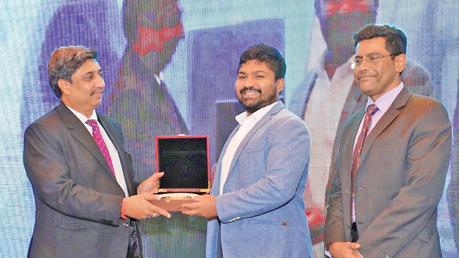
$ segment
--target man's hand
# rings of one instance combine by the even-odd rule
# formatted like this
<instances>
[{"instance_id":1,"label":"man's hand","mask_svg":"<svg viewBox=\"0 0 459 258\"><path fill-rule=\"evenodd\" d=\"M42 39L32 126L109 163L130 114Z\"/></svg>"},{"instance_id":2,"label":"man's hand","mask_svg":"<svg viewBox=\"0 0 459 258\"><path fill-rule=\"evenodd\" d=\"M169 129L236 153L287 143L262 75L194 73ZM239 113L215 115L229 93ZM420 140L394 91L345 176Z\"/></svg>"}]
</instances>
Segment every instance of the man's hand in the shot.
<instances>
[{"instance_id":1,"label":"man's hand","mask_svg":"<svg viewBox=\"0 0 459 258\"><path fill-rule=\"evenodd\" d=\"M186 215L195 216L199 216L204 217L208 219L212 219L217 217L216 200L216 199L213 195L209 195L207 194L205 195L199 196L192 199L196 202L191 203L187 203L182 205L183 210L182 213Z\"/></svg>"},{"instance_id":2,"label":"man's hand","mask_svg":"<svg viewBox=\"0 0 459 258\"><path fill-rule=\"evenodd\" d=\"M169 218L171 217L170 213L150 203L149 201L158 199L154 194L140 194L131 196L126 198L123 205L125 205L124 207L125 215L131 218L139 219L145 219L159 216L160 215Z\"/></svg>"},{"instance_id":3,"label":"man's hand","mask_svg":"<svg viewBox=\"0 0 459 258\"><path fill-rule=\"evenodd\" d=\"M333 258L362 258L358 250L360 248L360 244L351 242L334 242L329 245L329 252L332 254Z\"/></svg>"},{"instance_id":4,"label":"man's hand","mask_svg":"<svg viewBox=\"0 0 459 258\"><path fill-rule=\"evenodd\" d=\"M155 172L152 176L146 179L139 185L137 189L137 193L140 194L148 193L152 194L156 193L157 190L159 186L159 182L160 178L164 175L164 172Z\"/></svg>"}]
</instances>

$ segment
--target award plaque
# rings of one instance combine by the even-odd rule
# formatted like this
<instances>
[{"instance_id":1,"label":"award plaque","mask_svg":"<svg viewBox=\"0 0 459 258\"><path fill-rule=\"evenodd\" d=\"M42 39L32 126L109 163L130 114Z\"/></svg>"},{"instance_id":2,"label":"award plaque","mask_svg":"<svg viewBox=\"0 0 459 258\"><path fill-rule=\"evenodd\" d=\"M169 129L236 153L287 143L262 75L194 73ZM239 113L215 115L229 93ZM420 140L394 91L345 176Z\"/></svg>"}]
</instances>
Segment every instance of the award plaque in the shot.
<instances>
[{"instance_id":1,"label":"award plaque","mask_svg":"<svg viewBox=\"0 0 459 258\"><path fill-rule=\"evenodd\" d=\"M193 197L210 191L210 166L209 141L207 136L184 136L180 135L176 136L155 136L156 156L156 171L165 173L160 180L158 191L158 199L152 203L169 211L180 211L181 204L188 202L192 202Z\"/></svg>"}]
</instances>

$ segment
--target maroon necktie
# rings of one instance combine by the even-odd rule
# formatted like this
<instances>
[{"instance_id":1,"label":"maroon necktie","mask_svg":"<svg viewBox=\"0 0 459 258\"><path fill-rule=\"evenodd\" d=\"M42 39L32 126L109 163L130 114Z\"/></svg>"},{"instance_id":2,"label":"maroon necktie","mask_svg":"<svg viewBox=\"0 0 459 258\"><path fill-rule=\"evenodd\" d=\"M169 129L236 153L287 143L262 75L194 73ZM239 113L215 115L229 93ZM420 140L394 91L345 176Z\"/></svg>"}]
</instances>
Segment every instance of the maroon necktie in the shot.
<instances>
[{"instance_id":1,"label":"maroon necktie","mask_svg":"<svg viewBox=\"0 0 459 258\"><path fill-rule=\"evenodd\" d=\"M353 153L353 158L351 174L351 189L352 193L351 197L351 201L350 218L353 223L354 198L355 190L355 179L354 178L356 174L357 170L359 166L361 153L364 143L366 137L370 128L372 120L372 116L379 108L374 104L370 104L367 108L364 118L363 125L359 135L358 136Z\"/></svg>"},{"instance_id":2,"label":"maroon necktie","mask_svg":"<svg viewBox=\"0 0 459 258\"><path fill-rule=\"evenodd\" d=\"M94 140L98 146L111 170L112 174L115 175L114 173L114 169L113 165L108 149L100 131L100 129L98 124L96 120L92 119L88 119L85 123L91 126L93 131L92 135Z\"/></svg>"}]
</instances>

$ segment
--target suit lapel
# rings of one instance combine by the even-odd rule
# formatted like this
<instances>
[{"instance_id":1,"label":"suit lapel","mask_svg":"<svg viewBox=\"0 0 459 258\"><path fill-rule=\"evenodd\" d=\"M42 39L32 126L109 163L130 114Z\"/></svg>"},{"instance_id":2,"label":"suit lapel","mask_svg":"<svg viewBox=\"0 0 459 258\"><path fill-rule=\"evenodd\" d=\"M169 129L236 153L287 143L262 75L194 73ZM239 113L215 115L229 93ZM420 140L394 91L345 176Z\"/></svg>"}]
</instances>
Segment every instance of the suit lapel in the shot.
<instances>
[{"instance_id":1,"label":"suit lapel","mask_svg":"<svg viewBox=\"0 0 459 258\"><path fill-rule=\"evenodd\" d=\"M212 185L211 194L218 195L219 195L220 183L221 164L223 156L225 153L229 143L234 136L235 134L238 130L240 126L238 125L232 132L226 141L223 147L221 152L217 163L216 172L212 182L213 182Z\"/></svg>"},{"instance_id":2,"label":"suit lapel","mask_svg":"<svg viewBox=\"0 0 459 258\"><path fill-rule=\"evenodd\" d=\"M406 104L411 95L411 93L404 87L400 93L386 112L381 118L365 139L364 145L361 154L360 160L360 164L362 164L366 156L373 145L377 138L392 122L400 114L401 110ZM358 174L358 169L357 172Z\"/></svg>"},{"instance_id":3,"label":"suit lapel","mask_svg":"<svg viewBox=\"0 0 459 258\"><path fill-rule=\"evenodd\" d=\"M129 194L134 194L132 183L130 179L131 177L130 173L132 172L128 170L128 167L126 163L124 148L123 150L121 143L121 139L116 138L117 134L116 135L115 130L111 124L107 121L103 115L98 114L98 119L107 134L117 150L119 159L120 159L121 164L123 173L128 190Z\"/></svg>"},{"instance_id":4,"label":"suit lapel","mask_svg":"<svg viewBox=\"0 0 459 258\"><path fill-rule=\"evenodd\" d=\"M284 108L284 106L282 103L278 103L273 107L271 109L266 115L262 117L262 119L255 124L255 125L244 138L238 147L235 153L233 158L229 169L229 173L226 182L230 181L230 177L235 173L232 173L234 167L247 145L250 141L253 136L258 132L260 128L266 124L272 117L272 116L276 114Z\"/></svg>"},{"instance_id":5,"label":"suit lapel","mask_svg":"<svg viewBox=\"0 0 459 258\"><path fill-rule=\"evenodd\" d=\"M57 110L62 120L72 136L85 147L98 162L105 168L103 172L111 174L111 170L109 167L99 148L88 131L78 118L62 103L60 103ZM112 176L114 180L116 179Z\"/></svg>"},{"instance_id":6,"label":"suit lapel","mask_svg":"<svg viewBox=\"0 0 459 258\"><path fill-rule=\"evenodd\" d=\"M349 122L350 126L349 130L343 131L343 134L341 138L343 141L342 145L343 145L344 150L343 151L344 156L340 159L343 164L339 165L346 169L343 171L351 171L352 169L353 152L355 140L360 123L363 118L365 112L363 108L354 116L351 117Z\"/></svg>"}]
</instances>

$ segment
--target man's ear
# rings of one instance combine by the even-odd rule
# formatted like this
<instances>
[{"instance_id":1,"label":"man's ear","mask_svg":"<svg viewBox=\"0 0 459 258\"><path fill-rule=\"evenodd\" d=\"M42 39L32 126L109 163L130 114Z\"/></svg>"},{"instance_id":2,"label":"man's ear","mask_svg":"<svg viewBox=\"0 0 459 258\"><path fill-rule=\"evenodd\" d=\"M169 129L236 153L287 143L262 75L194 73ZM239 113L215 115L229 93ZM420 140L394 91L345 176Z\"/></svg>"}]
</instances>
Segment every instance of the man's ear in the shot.
<instances>
[{"instance_id":1,"label":"man's ear","mask_svg":"<svg viewBox=\"0 0 459 258\"><path fill-rule=\"evenodd\" d=\"M276 80L276 90L279 95L282 91L283 91L285 86L285 82L284 78L280 78Z\"/></svg>"},{"instance_id":2,"label":"man's ear","mask_svg":"<svg viewBox=\"0 0 459 258\"><path fill-rule=\"evenodd\" d=\"M71 84L70 82L64 79L59 79L58 82L58 86L62 93L62 95L68 95L70 90Z\"/></svg>"},{"instance_id":3,"label":"man's ear","mask_svg":"<svg viewBox=\"0 0 459 258\"><path fill-rule=\"evenodd\" d=\"M405 54L401 54L397 56L396 56L394 60L395 64L395 68L396 72L397 72L401 73L404 69L407 61L406 55Z\"/></svg>"}]
</instances>

